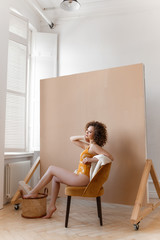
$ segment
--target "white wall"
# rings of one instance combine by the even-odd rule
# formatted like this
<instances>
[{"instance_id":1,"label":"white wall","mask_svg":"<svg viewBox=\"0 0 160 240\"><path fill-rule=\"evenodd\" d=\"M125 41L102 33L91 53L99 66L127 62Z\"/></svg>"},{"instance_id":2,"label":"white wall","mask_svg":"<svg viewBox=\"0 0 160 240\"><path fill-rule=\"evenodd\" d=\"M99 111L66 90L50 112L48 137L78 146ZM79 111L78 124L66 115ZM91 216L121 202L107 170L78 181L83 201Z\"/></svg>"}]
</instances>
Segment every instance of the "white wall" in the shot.
<instances>
[{"instance_id":1,"label":"white wall","mask_svg":"<svg viewBox=\"0 0 160 240\"><path fill-rule=\"evenodd\" d=\"M8 16L9 12L9 0L6 0L0 8L0 30L1 34L0 45L0 61L1 65L0 69L0 209L2 208L3 204L3 192L4 174L4 139L5 119L5 106L6 88L7 68L7 64L8 44L8 30L9 20Z\"/></svg>"},{"instance_id":2,"label":"white wall","mask_svg":"<svg viewBox=\"0 0 160 240\"><path fill-rule=\"evenodd\" d=\"M10 7L17 10L18 12L28 19L29 19L29 21L34 28L38 31L40 28L40 17L39 15L31 6L26 0L10 0Z\"/></svg>"},{"instance_id":3,"label":"white wall","mask_svg":"<svg viewBox=\"0 0 160 240\"><path fill-rule=\"evenodd\" d=\"M87 17L73 18L73 19L57 21L57 27L53 30L59 34L59 75L65 75L89 71L139 63L143 63L145 67L145 80L146 102L147 135L147 157L152 159L159 179L160 179L160 167L159 163L160 151L160 98L160 63L159 59L160 53L160 33L159 29L160 23L160 2L149 0L145 1L141 1L141 6L136 5L134 9L133 1L123 0L123 6L127 6L123 11L122 7L120 10L109 12L102 10L102 14L93 14ZM43 28L44 31L49 31L47 27ZM131 7L129 4L132 3Z\"/></svg>"},{"instance_id":4,"label":"white wall","mask_svg":"<svg viewBox=\"0 0 160 240\"><path fill-rule=\"evenodd\" d=\"M57 34L47 33L35 32L32 36L32 69L32 73L30 87L30 105L31 103L30 110L30 120L29 149L32 151L40 151L40 80L46 78L56 77L57 75Z\"/></svg>"}]
</instances>

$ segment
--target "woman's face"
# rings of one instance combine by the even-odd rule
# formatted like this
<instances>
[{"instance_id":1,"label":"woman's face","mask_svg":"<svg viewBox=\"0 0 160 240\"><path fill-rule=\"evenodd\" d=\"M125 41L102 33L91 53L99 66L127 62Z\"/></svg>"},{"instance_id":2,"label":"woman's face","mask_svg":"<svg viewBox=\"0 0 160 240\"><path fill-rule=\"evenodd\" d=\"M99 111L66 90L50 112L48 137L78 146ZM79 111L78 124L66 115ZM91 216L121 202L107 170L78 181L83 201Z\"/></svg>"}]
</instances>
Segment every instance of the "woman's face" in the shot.
<instances>
[{"instance_id":1,"label":"woman's face","mask_svg":"<svg viewBox=\"0 0 160 240\"><path fill-rule=\"evenodd\" d=\"M90 140L89 141L94 139L94 127L93 126L89 126L87 130L86 129L86 134L85 135L86 139Z\"/></svg>"}]
</instances>

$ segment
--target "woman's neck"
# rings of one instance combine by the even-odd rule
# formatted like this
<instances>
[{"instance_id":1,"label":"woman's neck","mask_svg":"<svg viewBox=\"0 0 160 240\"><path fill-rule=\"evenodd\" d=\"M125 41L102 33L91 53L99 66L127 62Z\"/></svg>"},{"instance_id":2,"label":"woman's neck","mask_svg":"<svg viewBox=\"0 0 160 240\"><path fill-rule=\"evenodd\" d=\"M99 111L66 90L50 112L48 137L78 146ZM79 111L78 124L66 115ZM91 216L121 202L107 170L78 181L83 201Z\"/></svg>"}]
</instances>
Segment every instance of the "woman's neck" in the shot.
<instances>
[{"instance_id":1,"label":"woman's neck","mask_svg":"<svg viewBox=\"0 0 160 240\"><path fill-rule=\"evenodd\" d=\"M93 145L94 143L94 141L92 140L90 140L89 145Z\"/></svg>"}]
</instances>

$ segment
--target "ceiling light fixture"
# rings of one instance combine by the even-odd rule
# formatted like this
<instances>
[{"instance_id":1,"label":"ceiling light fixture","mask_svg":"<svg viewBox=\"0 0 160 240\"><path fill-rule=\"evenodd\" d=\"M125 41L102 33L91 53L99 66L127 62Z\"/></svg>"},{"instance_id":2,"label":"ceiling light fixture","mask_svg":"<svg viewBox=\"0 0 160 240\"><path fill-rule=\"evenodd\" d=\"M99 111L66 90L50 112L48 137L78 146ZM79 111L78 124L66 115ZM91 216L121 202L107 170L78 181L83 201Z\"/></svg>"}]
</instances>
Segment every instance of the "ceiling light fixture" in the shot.
<instances>
[{"instance_id":1,"label":"ceiling light fixture","mask_svg":"<svg viewBox=\"0 0 160 240\"><path fill-rule=\"evenodd\" d=\"M78 9L80 8L80 3L76 0L63 0L63 1L60 5L62 9L69 11L79 10Z\"/></svg>"}]
</instances>

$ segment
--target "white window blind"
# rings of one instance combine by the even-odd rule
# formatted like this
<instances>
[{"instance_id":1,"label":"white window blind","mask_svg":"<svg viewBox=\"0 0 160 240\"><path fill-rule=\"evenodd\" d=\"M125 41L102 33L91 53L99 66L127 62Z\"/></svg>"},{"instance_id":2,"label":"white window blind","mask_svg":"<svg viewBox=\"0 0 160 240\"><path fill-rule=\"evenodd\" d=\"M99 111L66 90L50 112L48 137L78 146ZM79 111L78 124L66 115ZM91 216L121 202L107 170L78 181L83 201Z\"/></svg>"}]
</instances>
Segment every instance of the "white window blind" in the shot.
<instances>
[{"instance_id":1,"label":"white window blind","mask_svg":"<svg viewBox=\"0 0 160 240\"><path fill-rule=\"evenodd\" d=\"M18 151L19 150L25 150L25 97L17 95L13 93L7 93L7 99L6 118L6 148Z\"/></svg>"},{"instance_id":2,"label":"white window blind","mask_svg":"<svg viewBox=\"0 0 160 240\"><path fill-rule=\"evenodd\" d=\"M27 130L26 126L27 120L26 122L27 102L27 76L28 42L28 34L27 36L28 28L28 24L27 20L21 17L11 13L10 18L10 24L9 28L10 34L8 46L8 72L7 87L6 110L5 138L5 151L26 151L26 130Z\"/></svg>"},{"instance_id":3,"label":"white window blind","mask_svg":"<svg viewBox=\"0 0 160 240\"><path fill-rule=\"evenodd\" d=\"M8 59L8 72L7 89L10 90L20 93L23 93L23 95L26 91L26 61L27 51L27 47L23 45L10 40L9 40Z\"/></svg>"},{"instance_id":4,"label":"white window blind","mask_svg":"<svg viewBox=\"0 0 160 240\"><path fill-rule=\"evenodd\" d=\"M24 19L20 18L20 16L17 16L14 14L15 15L11 14L10 15L9 28L9 32L13 33L25 39L27 39L28 33L28 22Z\"/></svg>"}]
</instances>

